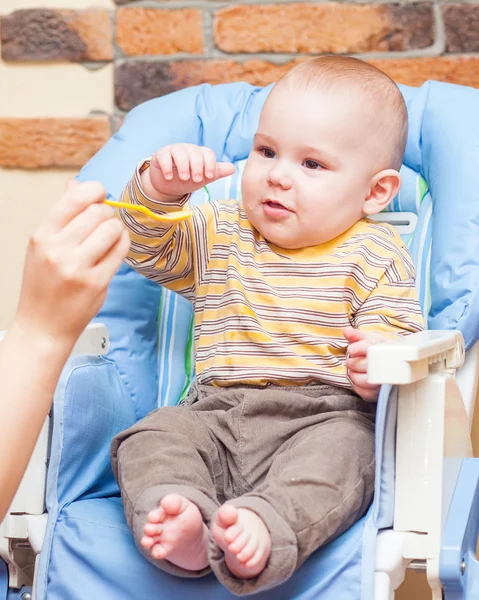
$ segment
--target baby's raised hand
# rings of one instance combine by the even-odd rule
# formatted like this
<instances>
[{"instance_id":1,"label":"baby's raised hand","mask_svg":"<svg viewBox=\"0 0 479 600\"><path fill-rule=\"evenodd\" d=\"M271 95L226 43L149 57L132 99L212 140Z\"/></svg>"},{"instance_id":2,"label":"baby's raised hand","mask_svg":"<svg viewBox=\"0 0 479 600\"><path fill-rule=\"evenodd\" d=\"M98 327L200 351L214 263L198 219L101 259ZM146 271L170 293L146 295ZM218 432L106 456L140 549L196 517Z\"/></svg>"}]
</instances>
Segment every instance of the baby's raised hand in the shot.
<instances>
[{"instance_id":1,"label":"baby's raised hand","mask_svg":"<svg viewBox=\"0 0 479 600\"><path fill-rule=\"evenodd\" d=\"M149 169L142 174L142 181L146 189L147 194L157 199L178 199L203 187L207 184L232 174L235 170L233 164L226 162L217 162L215 154L210 148L197 146L193 144L180 143L166 146L155 153L152 157Z\"/></svg>"},{"instance_id":2,"label":"baby's raised hand","mask_svg":"<svg viewBox=\"0 0 479 600\"><path fill-rule=\"evenodd\" d=\"M348 343L346 365L348 376L354 387L354 391L364 399L370 401L376 401L379 395L380 385L373 384L369 384L367 380L367 350L370 345L384 342L389 340L385 336L379 333L359 330L349 326L343 329L343 333Z\"/></svg>"}]
</instances>

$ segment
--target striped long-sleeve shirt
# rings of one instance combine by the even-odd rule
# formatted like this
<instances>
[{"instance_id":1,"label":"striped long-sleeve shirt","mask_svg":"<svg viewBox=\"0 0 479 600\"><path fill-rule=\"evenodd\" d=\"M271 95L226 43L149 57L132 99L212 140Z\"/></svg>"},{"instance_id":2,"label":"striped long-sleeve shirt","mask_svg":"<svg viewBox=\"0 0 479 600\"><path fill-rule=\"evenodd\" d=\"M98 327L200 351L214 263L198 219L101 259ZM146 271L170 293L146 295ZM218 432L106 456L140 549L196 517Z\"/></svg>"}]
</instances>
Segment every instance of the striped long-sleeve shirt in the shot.
<instances>
[{"instance_id":1,"label":"striped long-sleeve shirt","mask_svg":"<svg viewBox=\"0 0 479 600\"><path fill-rule=\"evenodd\" d=\"M414 287L414 268L409 254L397 232L391 226L362 219L342 235L322 245L288 251L268 243L249 222L241 205L235 201L219 201L192 208L193 215L185 222L164 225L137 212L121 210L119 215L130 231L131 245L127 261L134 269L156 282L188 298L194 305L196 365L198 382L220 386L237 384L252 385L303 385L317 381L352 388L345 369L347 343L341 330L347 325L388 335L407 334L423 329L421 312ZM163 203L147 198L142 190L139 168L123 193L123 201L142 204L159 214L183 209L185 201Z\"/></svg>"}]
</instances>

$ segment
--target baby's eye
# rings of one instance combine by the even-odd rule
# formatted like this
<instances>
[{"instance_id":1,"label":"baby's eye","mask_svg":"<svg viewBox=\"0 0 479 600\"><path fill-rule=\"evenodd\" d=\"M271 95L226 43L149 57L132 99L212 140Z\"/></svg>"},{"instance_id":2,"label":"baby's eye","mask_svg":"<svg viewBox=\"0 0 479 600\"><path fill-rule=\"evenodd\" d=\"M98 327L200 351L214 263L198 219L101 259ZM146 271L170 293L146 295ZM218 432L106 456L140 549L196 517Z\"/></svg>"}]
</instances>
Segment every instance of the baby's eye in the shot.
<instances>
[{"instance_id":1,"label":"baby's eye","mask_svg":"<svg viewBox=\"0 0 479 600\"><path fill-rule=\"evenodd\" d=\"M260 148L260 153L266 158L270 159L275 158L276 154L275 153L272 149L263 147L264 148Z\"/></svg>"},{"instance_id":2,"label":"baby's eye","mask_svg":"<svg viewBox=\"0 0 479 600\"><path fill-rule=\"evenodd\" d=\"M304 162L304 166L308 169L314 170L318 170L322 168L322 167L318 162L309 159Z\"/></svg>"}]
</instances>

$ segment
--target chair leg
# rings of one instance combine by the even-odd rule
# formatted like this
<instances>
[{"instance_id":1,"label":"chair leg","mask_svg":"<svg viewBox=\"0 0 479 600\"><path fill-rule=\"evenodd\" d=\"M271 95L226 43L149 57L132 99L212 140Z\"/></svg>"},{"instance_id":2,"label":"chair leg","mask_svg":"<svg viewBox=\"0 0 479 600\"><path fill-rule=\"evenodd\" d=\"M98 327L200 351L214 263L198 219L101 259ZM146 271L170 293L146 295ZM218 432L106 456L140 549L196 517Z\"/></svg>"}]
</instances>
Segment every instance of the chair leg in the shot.
<instances>
[{"instance_id":1,"label":"chair leg","mask_svg":"<svg viewBox=\"0 0 479 600\"><path fill-rule=\"evenodd\" d=\"M440 564L438 559L427 559L427 576L428 584L431 590L432 595L431 598L433 600L443 600L443 587L440 578L439 572L439 568Z\"/></svg>"},{"instance_id":2,"label":"chair leg","mask_svg":"<svg viewBox=\"0 0 479 600\"><path fill-rule=\"evenodd\" d=\"M35 566L34 577L33 581L32 590L31 600L36 600L36 590L37 584L38 566L40 558L40 554L36 555Z\"/></svg>"}]
</instances>

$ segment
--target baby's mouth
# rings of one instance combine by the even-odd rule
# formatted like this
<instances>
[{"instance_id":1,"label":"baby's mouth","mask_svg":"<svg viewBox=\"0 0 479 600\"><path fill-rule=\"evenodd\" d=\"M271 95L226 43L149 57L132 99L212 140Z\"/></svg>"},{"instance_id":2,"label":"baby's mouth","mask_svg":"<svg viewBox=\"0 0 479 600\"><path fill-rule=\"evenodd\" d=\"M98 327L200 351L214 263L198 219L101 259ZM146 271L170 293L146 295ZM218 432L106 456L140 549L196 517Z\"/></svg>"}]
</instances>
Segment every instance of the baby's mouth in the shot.
<instances>
[{"instance_id":1,"label":"baby's mouth","mask_svg":"<svg viewBox=\"0 0 479 600\"><path fill-rule=\"evenodd\" d=\"M286 211L291 212L288 208L279 202L274 200L267 200L263 203L274 210L282 210Z\"/></svg>"}]
</instances>

